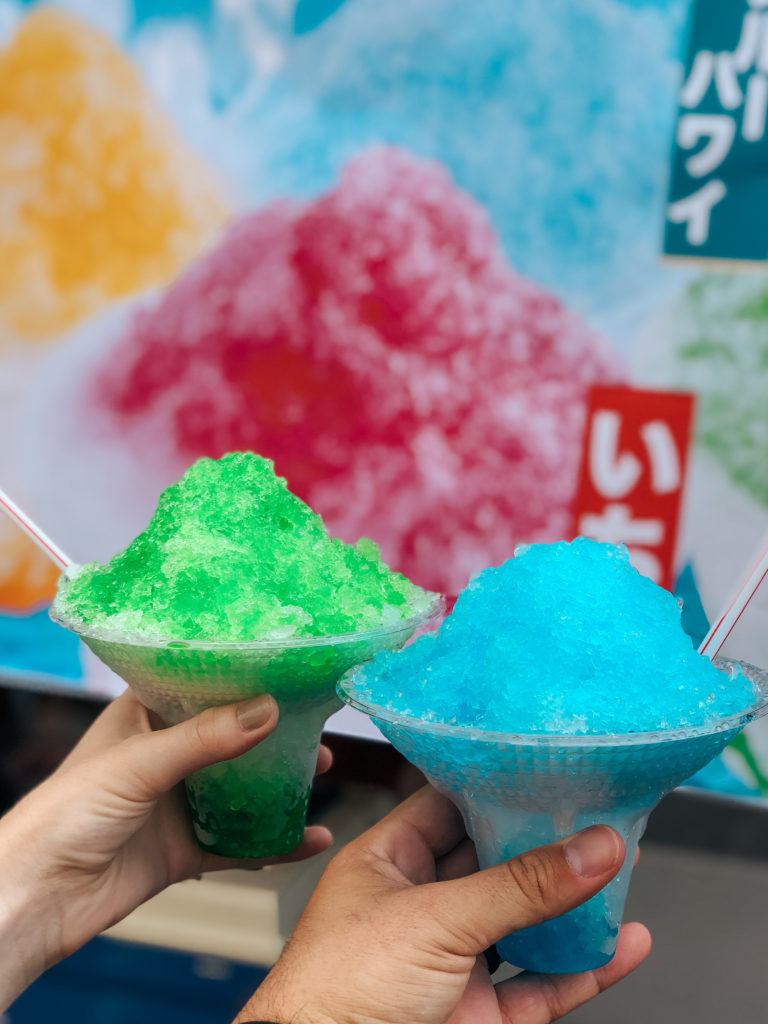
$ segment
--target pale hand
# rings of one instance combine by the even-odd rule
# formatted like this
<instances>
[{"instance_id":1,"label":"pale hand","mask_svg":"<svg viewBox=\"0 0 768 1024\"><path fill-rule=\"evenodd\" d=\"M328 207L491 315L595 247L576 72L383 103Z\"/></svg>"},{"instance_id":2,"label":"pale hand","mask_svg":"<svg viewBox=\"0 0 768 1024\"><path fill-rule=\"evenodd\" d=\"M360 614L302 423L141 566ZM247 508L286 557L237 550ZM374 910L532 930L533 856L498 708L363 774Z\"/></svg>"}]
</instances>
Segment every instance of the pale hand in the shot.
<instances>
[{"instance_id":1,"label":"pale hand","mask_svg":"<svg viewBox=\"0 0 768 1024\"><path fill-rule=\"evenodd\" d=\"M0 1009L4 1008L49 965L68 955L171 883L207 872L234 867L258 867L274 861L233 861L203 852L195 842L181 780L195 770L240 755L268 737L278 722L278 707L269 696L234 705L215 708L172 728L153 731L147 711L129 691L106 709L57 771L0 820ZM321 852L331 843L330 833L322 827L307 828L302 844L281 861L296 860ZM330 752L322 747L317 770L327 770L331 761Z\"/></svg>"}]
</instances>

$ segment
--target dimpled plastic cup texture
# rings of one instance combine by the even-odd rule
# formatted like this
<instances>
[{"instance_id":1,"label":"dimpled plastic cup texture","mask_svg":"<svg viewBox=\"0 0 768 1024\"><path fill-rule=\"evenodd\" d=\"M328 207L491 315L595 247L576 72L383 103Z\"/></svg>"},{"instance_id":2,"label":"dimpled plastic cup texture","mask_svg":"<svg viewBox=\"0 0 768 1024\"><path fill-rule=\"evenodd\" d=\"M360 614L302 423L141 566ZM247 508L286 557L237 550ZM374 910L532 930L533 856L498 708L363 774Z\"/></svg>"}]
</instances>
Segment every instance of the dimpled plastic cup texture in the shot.
<instances>
[{"instance_id":1,"label":"dimpled plastic cup texture","mask_svg":"<svg viewBox=\"0 0 768 1024\"><path fill-rule=\"evenodd\" d=\"M280 706L280 720L274 733L243 756L203 769L186 780L195 832L202 847L229 857L272 857L288 852L301 842L322 727L339 703L334 690L340 675L383 650L397 648L441 609L440 601L384 566L370 541L351 546L329 537L319 517L289 492L268 461L240 452L217 461L202 459L162 496L149 528L106 566L86 565L63 579L51 614L55 621L77 633L93 652L129 684L140 700L170 726L211 707L270 693Z\"/></svg>"},{"instance_id":2,"label":"dimpled plastic cup texture","mask_svg":"<svg viewBox=\"0 0 768 1024\"><path fill-rule=\"evenodd\" d=\"M151 644L90 634L59 617L57 622L74 630L100 659L125 680L144 705L156 713L167 726L181 722L212 706L231 703L269 692L280 707L280 722L272 735L243 756L197 771L185 781L195 831L201 847L231 857L274 857L293 850L302 840L310 791L323 725L340 704L335 692L336 681L348 669L365 661L378 651L402 646L429 615L378 632L286 642L205 645L182 641Z\"/></svg>"},{"instance_id":3,"label":"dimpled plastic cup texture","mask_svg":"<svg viewBox=\"0 0 768 1024\"><path fill-rule=\"evenodd\" d=\"M766 711L768 677L756 668L721 661L716 668L696 653L681 628L675 598L634 572L624 550L579 540L571 545L534 545L497 569L485 571L468 588L438 633L422 637L399 655L380 655L339 681L339 695L349 704L367 713L391 742L458 806L477 848L480 866L484 868L597 823L611 825L625 838L626 859L619 875L587 903L549 922L512 934L497 944L500 955L514 966L552 974L594 969L608 962L614 953L637 846L649 814L660 798L704 766L749 722Z\"/></svg>"}]
</instances>

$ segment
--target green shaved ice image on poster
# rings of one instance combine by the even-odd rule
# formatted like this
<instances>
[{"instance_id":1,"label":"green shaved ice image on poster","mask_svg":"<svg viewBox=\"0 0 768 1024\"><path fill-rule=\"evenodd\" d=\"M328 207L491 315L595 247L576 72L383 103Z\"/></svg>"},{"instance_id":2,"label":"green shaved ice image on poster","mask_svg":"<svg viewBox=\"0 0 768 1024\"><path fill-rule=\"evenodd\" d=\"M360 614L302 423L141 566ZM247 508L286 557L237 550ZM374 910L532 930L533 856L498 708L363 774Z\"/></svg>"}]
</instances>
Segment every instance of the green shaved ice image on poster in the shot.
<instances>
[{"instance_id":1,"label":"green shaved ice image on poster","mask_svg":"<svg viewBox=\"0 0 768 1024\"><path fill-rule=\"evenodd\" d=\"M768 274L706 275L692 283L671 310L672 373L674 381L694 388L699 396L698 439L702 446L712 453L726 470L735 484L743 488L762 504L768 506Z\"/></svg>"}]
</instances>

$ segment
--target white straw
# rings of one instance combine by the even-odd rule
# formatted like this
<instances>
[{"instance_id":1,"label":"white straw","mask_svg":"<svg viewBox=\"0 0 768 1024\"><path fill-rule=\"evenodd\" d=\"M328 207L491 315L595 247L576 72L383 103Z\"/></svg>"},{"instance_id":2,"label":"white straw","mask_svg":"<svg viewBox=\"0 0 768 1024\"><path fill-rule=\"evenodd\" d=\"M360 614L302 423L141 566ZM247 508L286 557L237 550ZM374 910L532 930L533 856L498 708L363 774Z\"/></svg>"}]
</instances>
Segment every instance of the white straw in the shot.
<instances>
[{"instance_id":1,"label":"white straw","mask_svg":"<svg viewBox=\"0 0 768 1024\"><path fill-rule=\"evenodd\" d=\"M712 627L699 648L699 652L706 655L711 659L715 658L735 627L750 602L768 576L768 546L748 575L746 581L736 596L718 620Z\"/></svg>"},{"instance_id":2,"label":"white straw","mask_svg":"<svg viewBox=\"0 0 768 1024\"><path fill-rule=\"evenodd\" d=\"M5 492L0 489L0 509L13 521L18 525L21 529L60 570L67 570L73 563L64 553L27 514L22 511Z\"/></svg>"}]
</instances>

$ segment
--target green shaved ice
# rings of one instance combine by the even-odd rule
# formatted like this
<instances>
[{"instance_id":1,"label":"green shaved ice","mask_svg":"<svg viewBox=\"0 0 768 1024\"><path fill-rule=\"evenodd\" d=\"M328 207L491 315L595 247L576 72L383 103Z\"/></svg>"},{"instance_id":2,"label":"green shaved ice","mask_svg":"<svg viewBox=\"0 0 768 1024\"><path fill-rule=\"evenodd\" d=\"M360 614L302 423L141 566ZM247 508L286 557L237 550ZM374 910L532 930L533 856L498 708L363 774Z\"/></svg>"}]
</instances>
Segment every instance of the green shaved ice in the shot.
<instances>
[{"instance_id":1,"label":"green shaved ice","mask_svg":"<svg viewBox=\"0 0 768 1024\"><path fill-rule=\"evenodd\" d=\"M103 566L93 562L62 578L53 614L71 624L134 638L235 642L328 636L386 627L426 613L434 597L382 563L376 544L364 538L352 546L329 536L320 516L289 491L285 480L275 475L273 462L252 453L231 453L217 460L205 458L195 463L176 484L164 491L149 525L128 547Z\"/></svg>"}]
</instances>

